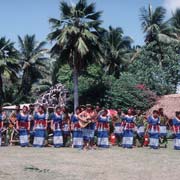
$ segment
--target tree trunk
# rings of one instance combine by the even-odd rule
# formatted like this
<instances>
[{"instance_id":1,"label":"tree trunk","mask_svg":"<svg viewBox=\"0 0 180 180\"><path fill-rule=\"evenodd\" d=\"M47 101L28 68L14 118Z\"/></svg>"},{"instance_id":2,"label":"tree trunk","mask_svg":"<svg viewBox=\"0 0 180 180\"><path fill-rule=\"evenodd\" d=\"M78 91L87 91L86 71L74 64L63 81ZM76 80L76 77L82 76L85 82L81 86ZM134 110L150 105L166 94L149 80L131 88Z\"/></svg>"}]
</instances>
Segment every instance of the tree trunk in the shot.
<instances>
[{"instance_id":1,"label":"tree trunk","mask_svg":"<svg viewBox=\"0 0 180 180\"><path fill-rule=\"evenodd\" d=\"M0 72L0 106L3 102L4 98L3 86L2 75Z\"/></svg>"},{"instance_id":2,"label":"tree trunk","mask_svg":"<svg viewBox=\"0 0 180 180\"><path fill-rule=\"evenodd\" d=\"M28 96L30 89L31 91L31 79L29 71L30 71L29 67L25 69L22 77L21 90L21 94L26 96L27 94Z\"/></svg>"},{"instance_id":3,"label":"tree trunk","mask_svg":"<svg viewBox=\"0 0 180 180\"><path fill-rule=\"evenodd\" d=\"M78 71L76 66L74 64L73 71L73 76L74 90L74 113L76 109L79 105L78 89Z\"/></svg>"}]
</instances>

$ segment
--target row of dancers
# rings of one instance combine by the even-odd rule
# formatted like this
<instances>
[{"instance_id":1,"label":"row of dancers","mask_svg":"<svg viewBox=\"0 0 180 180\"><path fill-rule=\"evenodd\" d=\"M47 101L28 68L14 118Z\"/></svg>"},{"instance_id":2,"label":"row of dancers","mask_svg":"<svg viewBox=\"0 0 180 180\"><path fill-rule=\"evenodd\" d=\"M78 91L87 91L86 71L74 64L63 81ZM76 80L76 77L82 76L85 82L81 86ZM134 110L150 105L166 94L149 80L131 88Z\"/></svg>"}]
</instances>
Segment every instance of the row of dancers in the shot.
<instances>
[{"instance_id":1,"label":"row of dancers","mask_svg":"<svg viewBox=\"0 0 180 180\"><path fill-rule=\"evenodd\" d=\"M148 144L150 148L158 149L162 143L167 147L167 130L168 128L172 130L174 141L174 149L180 150L180 112L176 112L175 117L171 122L168 119L164 114L163 109L156 110L147 118L139 110L137 113L131 108L125 113L118 109L113 115L106 109L102 110L97 104L96 108L89 104L89 105L78 107L75 113L71 115L64 107L56 107L52 113L47 113L45 108L41 105L36 109L32 106L28 107L24 105L21 111L18 105L16 112L11 113L10 117L7 116L2 107L0 109L0 144L1 146L2 137L4 130L8 128L12 129L10 137L10 144L12 144L14 134L18 133L20 146L25 147L29 146L31 144L35 147L43 147L48 144L48 132L53 132L53 147L61 147L65 146L68 141L74 148L89 149L94 149L98 147L103 148L109 148L110 144L114 144L112 139L115 135L116 143L117 145L124 148L132 148L135 146L141 147ZM6 123L8 118L8 126Z\"/></svg>"}]
</instances>

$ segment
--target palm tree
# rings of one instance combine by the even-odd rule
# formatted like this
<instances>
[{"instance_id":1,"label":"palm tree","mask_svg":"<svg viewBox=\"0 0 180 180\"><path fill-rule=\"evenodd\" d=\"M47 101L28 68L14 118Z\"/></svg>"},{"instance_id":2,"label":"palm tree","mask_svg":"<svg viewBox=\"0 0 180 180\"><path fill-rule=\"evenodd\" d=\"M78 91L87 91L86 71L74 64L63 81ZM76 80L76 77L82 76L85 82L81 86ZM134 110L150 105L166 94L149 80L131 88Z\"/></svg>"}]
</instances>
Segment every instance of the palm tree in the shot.
<instances>
[{"instance_id":1,"label":"palm tree","mask_svg":"<svg viewBox=\"0 0 180 180\"><path fill-rule=\"evenodd\" d=\"M144 7L140 9L141 13L140 16L141 24L143 31L146 35L145 36L145 42L148 43L152 42L153 41L159 39L157 38L162 36L160 35L172 35L171 27L167 24L169 23L164 21L166 13L166 9L165 9L162 7L158 7L153 11L152 7L150 4L147 10L145 7Z\"/></svg>"},{"instance_id":2,"label":"palm tree","mask_svg":"<svg viewBox=\"0 0 180 180\"><path fill-rule=\"evenodd\" d=\"M126 36L123 36L123 30L120 28L113 28L110 26L108 31L104 33L104 45L106 46L103 46L104 52L104 56L105 60L104 67L106 73L110 74L114 74L116 78L118 78L120 74L121 71L125 70L125 68L130 62L130 57L132 54L132 50L131 45L133 41L130 37Z\"/></svg>"},{"instance_id":3,"label":"palm tree","mask_svg":"<svg viewBox=\"0 0 180 180\"><path fill-rule=\"evenodd\" d=\"M0 39L0 105L3 102L5 97L4 98L3 83L3 76L5 73L9 75L10 77L10 79L12 79L17 76L19 65L18 67L17 56L17 51L14 47L14 42L13 44L10 40L6 40L6 39L7 38L3 37L1 38Z\"/></svg>"},{"instance_id":4,"label":"palm tree","mask_svg":"<svg viewBox=\"0 0 180 180\"><path fill-rule=\"evenodd\" d=\"M52 18L48 20L52 25L53 32L48 35L48 37L51 41L55 41L55 45L52 47L51 51L52 55L58 56L61 63L68 63L73 71L74 93L74 110L78 106L79 102L78 93L78 77L81 70L86 68L87 64L97 59L100 51L99 48L99 42L100 38L99 34L100 30L101 30L99 26L102 23L99 19L101 15L101 12L95 12L95 3L87 4L87 0L79 0L76 5L70 5L65 2L61 2L60 5L61 19L56 19Z\"/></svg>"},{"instance_id":5,"label":"palm tree","mask_svg":"<svg viewBox=\"0 0 180 180\"><path fill-rule=\"evenodd\" d=\"M46 49L44 48L46 44L47 43L43 41L43 42L38 43L35 38L35 35L27 35L22 39L19 35L18 37L20 50L19 48L19 56L22 68L22 72L23 72L22 76L22 80L20 90L21 95L24 96L28 95L31 89L32 84L38 80L38 79L43 77L43 74L47 73L46 64L47 56L45 56Z\"/></svg>"},{"instance_id":6,"label":"palm tree","mask_svg":"<svg viewBox=\"0 0 180 180\"><path fill-rule=\"evenodd\" d=\"M177 39L180 40L180 8L178 9L177 9L170 20L170 22L174 31L177 35Z\"/></svg>"}]
</instances>

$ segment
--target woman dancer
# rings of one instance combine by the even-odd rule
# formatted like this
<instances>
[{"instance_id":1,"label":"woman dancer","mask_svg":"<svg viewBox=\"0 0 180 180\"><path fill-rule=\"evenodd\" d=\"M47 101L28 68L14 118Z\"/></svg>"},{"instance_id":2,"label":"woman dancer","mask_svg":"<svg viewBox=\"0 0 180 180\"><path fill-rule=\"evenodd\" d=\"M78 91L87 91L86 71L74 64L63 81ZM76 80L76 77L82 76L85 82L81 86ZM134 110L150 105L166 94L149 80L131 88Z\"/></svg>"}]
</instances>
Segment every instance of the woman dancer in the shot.
<instances>
[{"instance_id":1,"label":"woman dancer","mask_svg":"<svg viewBox=\"0 0 180 180\"><path fill-rule=\"evenodd\" d=\"M18 131L19 129L19 134L20 146L23 147L27 147L29 144L28 136L28 132L30 129L30 120L28 111L28 107L27 106L23 106L22 113L21 111L18 115L17 113L17 119L16 123L17 121L16 127Z\"/></svg>"},{"instance_id":2,"label":"woman dancer","mask_svg":"<svg viewBox=\"0 0 180 180\"><path fill-rule=\"evenodd\" d=\"M109 131L109 118L107 114L108 114L108 111L107 110L103 110L105 111L101 114L103 115L99 115L97 124L96 128L97 126L97 139L98 137L97 143L98 147L105 148L109 148L109 141L108 139L109 135L108 137Z\"/></svg>"},{"instance_id":3,"label":"woman dancer","mask_svg":"<svg viewBox=\"0 0 180 180\"><path fill-rule=\"evenodd\" d=\"M53 131L53 141L54 147L58 148L63 146L63 142L62 129L62 120L63 120L61 108L60 107L56 107L56 109L52 116L51 124L51 128Z\"/></svg>"},{"instance_id":4,"label":"woman dancer","mask_svg":"<svg viewBox=\"0 0 180 180\"><path fill-rule=\"evenodd\" d=\"M74 115L72 115L71 120L71 124L72 124L71 128L72 130L73 142L72 146L75 148L82 148L83 146L83 136L81 126L80 127L78 116L81 112L81 108L79 107L78 107L77 106L76 111Z\"/></svg>"},{"instance_id":5,"label":"woman dancer","mask_svg":"<svg viewBox=\"0 0 180 180\"><path fill-rule=\"evenodd\" d=\"M173 120L172 122L173 126L174 140L174 149L176 150L180 150L180 111L178 111L177 113L176 111L176 116Z\"/></svg>"},{"instance_id":6,"label":"woman dancer","mask_svg":"<svg viewBox=\"0 0 180 180\"><path fill-rule=\"evenodd\" d=\"M47 125L47 119L46 119L47 117L43 106L39 106L38 110L39 111L35 113L34 118L34 123L35 121L34 128L34 132L35 130L33 145L35 147L43 147L45 142L46 131Z\"/></svg>"},{"instance_id":7,"label":"woman dancer","mask_svg":"<svg viewBox=\"0 0 180 180\"><path fill-rule=\"evenodd\" d=\"M122 121L124 129L123 132L123 138L122 147L127 148L132 148L133 146L133 138L135 125L134 120L135 122L135 118L133 114L133 110L132 109L128 109L127 116L126 114L124 118L123 119L123 123Z\"/></svg>"},{"instance_id":8,"label":"woman dancer","mask_svg":"<svg viewBox=\"0 0 180 180\"><path fill-rule=\"evenodd\" d=\"M150 148L157 149L159 148L159 138L160 132L159 134L160 129L159 127L160 123L159 114L157 110L154 110L152 116L149 116L147 122L148 120L148 131L150 139L150 143L149 144Z\"/></svg>"}]
</instances>

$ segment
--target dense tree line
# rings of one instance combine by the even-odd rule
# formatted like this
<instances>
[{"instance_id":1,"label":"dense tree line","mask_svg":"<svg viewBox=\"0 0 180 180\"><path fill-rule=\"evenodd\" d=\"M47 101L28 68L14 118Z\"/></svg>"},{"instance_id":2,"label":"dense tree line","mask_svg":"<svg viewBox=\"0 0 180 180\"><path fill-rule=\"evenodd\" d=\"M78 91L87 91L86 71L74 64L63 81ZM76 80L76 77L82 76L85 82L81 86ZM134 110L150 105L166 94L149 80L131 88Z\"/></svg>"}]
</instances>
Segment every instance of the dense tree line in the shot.
<instances>
[{"instance_id":1,"label":"dense tree line","mask_svg":"<svg viewBox=\"0 0 180 180\"><path fill-rule=\"evenodd\" d=\"M51 26L52 32L47 35L47 41L54 43L50 49L46 49L46 42L37 42L35 35L27 35L23 37L18 36L18 40L19 48L15 48L14 43L4 37L0 38L0 104L15 103L34 102L40 93L46 90L51 86L59 82L65 84L70 93L69 107L75 108L80 104L100 102L102 106L115 108L119 106L126 108L132 106L144 110L152 106L155 101L157 96L166 94L175 93L180 79L179 67L180 63L180 9L177 10L168 21L165 21L166 10L162 7L157 7L154 11L150 4L148 8L144 7L140 9L140 19L144 35L145 45L141 46L132 46L133 40L129 36L125 36L122 28L109 26L108 30L102 27L101 15L103 12L95 10L95 3L88 4L86 0L79 0L76 5L71 5L65 2L60 2L60 19L49 18Z\"/></svg>"}]
</instances>

